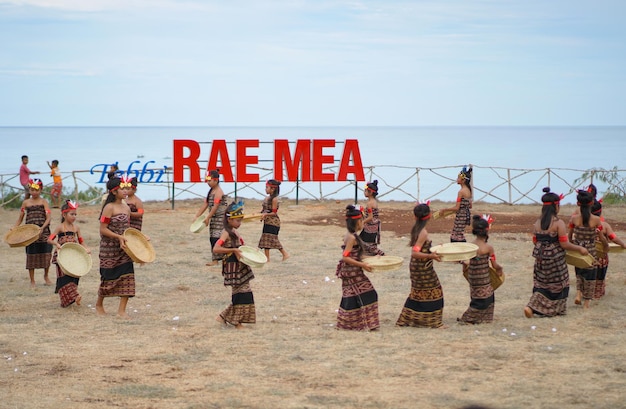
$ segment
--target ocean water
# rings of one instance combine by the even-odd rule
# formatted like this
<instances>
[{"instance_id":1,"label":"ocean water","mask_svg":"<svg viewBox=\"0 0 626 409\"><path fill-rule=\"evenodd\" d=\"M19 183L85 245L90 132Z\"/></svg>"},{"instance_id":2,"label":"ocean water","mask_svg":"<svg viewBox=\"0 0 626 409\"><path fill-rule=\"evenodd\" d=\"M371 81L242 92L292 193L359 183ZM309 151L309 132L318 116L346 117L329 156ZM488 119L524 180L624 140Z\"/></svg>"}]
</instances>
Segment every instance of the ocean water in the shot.
<instances>
[{"instance_id":1,"label":"ocean water","mask_svg":"<svg viewBox=\"0 0 626 409\"><path fill-rule=\"evenodd\" d=\"M210 152L210 142L216 138L231 142L243 139L257 139L262 142L260 148L247 152L258 156L259 164L247 172L260 174L260 183L223 183L224 191L246 197L262 198L264 194L264 181L273 176L273 140L280 139L294 141L302 139L330 139L338 141L336 148L324 151L340 160L343 140L357 138L367 180L379 180L380 200L454 200L459 189L453 181L463 165L474 165L475 200L494 202L532 203L540 198L542 187L550 185L555 192L569 193L575 186L589 184L589 180L576 182L587 169L626 169L626 127L67 127L0 127L0 137L4 144L1 155L0 170L2 181L10 186L18 186L17 175L23 154L29 155L31 170L39 170L44 183L51 183L46 161L59 160L66 191L76 185L81 190L90 185L104 188L102 171L105 164L117 162L122 170L161 169L172 166L174 139L191 139L201 144L200 166L204 168ZM345 182L305 183L283 182L280 195L303 199L316 198L361 199L363 183L355 185ZM207 187L204 183L181 183L174 189L146 177L137 194L144 200L168 200L173 194L176 200L206 196ZM231 161L235 156L234 144L228 144ZM576 202L570 192L565 201ZM594 180L603 190L602 183ZM505 183L511 177L512 184Z\"/></svg>"}]
</instances>

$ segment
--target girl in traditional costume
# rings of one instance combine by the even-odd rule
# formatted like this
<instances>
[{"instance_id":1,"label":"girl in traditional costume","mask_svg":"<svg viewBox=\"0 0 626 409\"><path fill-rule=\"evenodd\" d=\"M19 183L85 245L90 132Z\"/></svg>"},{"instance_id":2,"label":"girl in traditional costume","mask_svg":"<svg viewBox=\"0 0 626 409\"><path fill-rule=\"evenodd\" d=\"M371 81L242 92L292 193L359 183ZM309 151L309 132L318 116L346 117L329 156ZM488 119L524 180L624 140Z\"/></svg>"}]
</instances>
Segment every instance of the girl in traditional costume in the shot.
<instances>
[{"instance_id":1,"label":"girl in traditional costume","mask_svg":"<svg viewBox=\"0 0 626 409\"><path fill-rule=\"evenodd\" d=\"M586 248L589 254L595 258L597 257L596 240L600 239L604 244L608 246L606 238L604 234L599 234L603 231L602 221L600 217L591 213L591 208L593 204L594 200L592 193L584 190L577 191L577 203L579 207L579 212L570 219L568 236L573 243ZM595 265L589 268L585 268L575 267L577 282L577 292L575 300L575 304L583 304L584 308L590 308L590 301L594 298L598 266Z\"/></svg>"},{"instance_id":2,"label":"girl in traditional costume","mask_svg":"<svg viewBox=\"0 0 626 409\"><path fill-rule=\"evenodd\" d=\"M280 186L281 182L273 179L266 182L266 192L268 196L264 200L262 205L261 218L263 222L263 227L262 234L259 241L258 247L263 249L269 263L270 260L270 249L276 249L280 251L283 261L290 257L284 249L278 237L281 223L278 213L279 202L278 197L280 193Z\"/></svg>"},{"instance_id":3,"label":"girl in traditional costume","mask_svg":"<svg viewBox=\"0 0 626 409\"><path fill-rule=\"evenodd\" d=\"M58 251L64 243L79 243L90 255L91 249L85 245L79 226L75 224L77 213L78 204L70 200L66 200L61 209L61 224L59 224L49 237L48 243L55 246L55 250L51 262L57 265L57 276L55 293L59 293L61 307L67 307L74 303L81 305L82 298L78 291L79 278L70 276L64 274L57 261Z\"/></svg>"},{"instance_id":4,"label":"girl in traditional costume","mask_svg":"<svg viewBox=\"0 0 626 409\"><path fill-rule=\"evenodd\" d=\"M599 235L596 242L604 251L598 251L596 259L598 263L598 267L594 295L594 299L599 299L605 295L606 289L606 276L609 263L608 246L605 247L603 243L602 239ZM602 221L602 230L598 230L598 235L603 234L608 244L610 242L620 245L622 248L626 248L626 244L616 235L611 225L602 218L602 199L599 200L595 200L591 210L592 214L600 217Z\"/></svg>"},{"instance_id":5,"label":"girl in traditional costume","mask_svg":"<svg viewBox=\"0 0 626 409\"><path fill-rule=\"evenodd\" d=\"M239 247L244 245L244 240L239 233L238 229L241 225L243 216L243 202L231 203L227 208L223 221L223 232L215 244L213 252L223 255L222 266L222 274L224 278L224 286L232 286L231 304L219 314L216 320L224 324L232 325L239 329L243 328L243 323L252 324L256 322L255 304L250 282L254 277L251 267L241 262L242 253Z\"/></svg>"},{"instance_id":6,"label":"girl in traditional costume","mask_svg":"<svg viewBox=\"0 0 626 409\"><path fill-rule=\"evenodd\" d=\"M137 177L133 177L131 180L131 188L127 190L128 195L125 200L131 211L130 216L130 226L138 230L142 231L142 225L144 212L144 208L143 203L139 197L136 194L138 182Z\"/></svg>"},{"instance_id":7,"label":"girl in traditional costume","mask_svg":"<svg viewBox=\"0 0 626 409\"><path fill-rule=\"evenodd\" d=\"M43 188L43 182L39 179L30 179L28 183L29 193L29 197L22 202L18 219L14 227L18 227L25 219L25 224L34 224L41 228L39 237L35 242L27 246L25 250L26 254L26 268L29 272L30 282L31 288L36 286L34 277L35 269L44 269L44 280L46 285L53 284L49 278L49 271L52 255L52 245L48 243L48 238L50 234L50 230L51 212L47 201L40 196Z\"/></svg>"},{"instance_id":8,"label":"girl in traditional costume","mask_svg":"<svg viewBox=\"0 0 626 409\"><path fill-rule=\"evenodd\" d=\"M370 272L372 269L370 265L362 261L363 249L363 244L357 232L363 228L363 212L352 205L348 205L346 209L346 223L347 231L344 237L343 246L343 255L337 266L336 274L342 281L342 296L337 318L337 328L348 330L378 330L380 326L378 304L378 295L371 282L363 270Z\"/></svg>"},{"instance_id":9,"label":"girl in traditional costume","mask_svg":"<svg viewBox=\"0 0 626 409\"><path fill-rule=\"evenodd\" d=\"M465 228L471 224L471 215L470 210L472 206L472 191L471 187L472 167L463 167L462 171L459 174L456 181L461 187L458 193L455 206L451 208L441 209L439 213L442 217L451 211L456 213L453 228L450 237L450 242L466 242L465 235Z\"/></svg>"},{"instance_id":10,"label":"girl in traditional costume","mask_svg":"<svg viewBox=\"0 0 626 409\"><path fill-rule=\"evenodd\" d=\"M398 319L395 325L402 326L440 328L444 327L442 317L444 302L442 287L433 266L433 260L441 262L441 256L430 251L432 243L425 227L431 216L430 208L427 202L414 207L413 212L415 222L411 232L411 238L409 244L411 248L410 270L411 290Z\"/></svg>"},{"instance_id":11,"label":"girl in traditional costume","mask_svg":"<svg viewBox=\"0 0 626 409\"><path fill-rule=\"evenodd\" d=\"M379 218L378 200L376 198L378 194L378 181L376 180L367 184L364 192L365 196L368 200L366 204L365 211L364 227L360 234L366 255L373 256L379 255L382 256L385 254L383 250L379 249L380 240L381 222Z\"/></svg>"},{"instance_id":12,"label":"girl in traditional costume","mask_svg":"<svg viewBox=\"0 0 626 409\"><path fill-rule=\"evenodd\" d=\"M533 240L534 246L532 254L535 259L533 273L533 288L530 300L524 309L524 313L527 318L531 318L535 315L550 317L566 314L569 291L569 277L568 266L565 259L565 250L579 251L583 256L589 253L587 249L572 243L568 240L566 223L558 218L558 214L562 197L550 191L549 186L543 189L544 194L541 199L543 203L541 217L533 224Z\"/></svg>"},{"instance_id":13,"label":"girl in traditional costume","mask_svg":"<svg viewBox=\"0 0 626 409\"><path fill-rule=\"evenodd\" d=\"M107 183L108 196L101 212L99 233L101 238L99 255L100 261L100 274L101 278L96 305L96 310L99 315L106 315L103 304L104 298L116 296L120 298L117 315L123 318L129 318L126 309L129 298L135 296L135 281L133 261L125 251L126 240L123 234L126 229L130 227L130 207L124 202L132 185L130 178L122 177L112 177Z\"/></svg>"},{"instance_id":14,"label":"girl in traditional costume","mask_svg":"<svg viewBox=\"0 0 626 409\"><path fill-rule=\"evenodd\" d=\"M493 219L488 215L483 217L477 215L473 216L472 233L475 237L473 243L478 246L477 255L467 262L463 262L463 272L467 274L467 278L470 288L470 296L471 300L468 308L461 317L456 320L460 322L472 324L489 323L493 321L495 301L494 293L494 289L491 284L489 268L491 263L497 274L502 276L503 272L502 266L497 263L494 249L492 245L488 243L489 236L488 233Z\"/></svg>"},{"instance_id":15,"label":"girl in traditional costume","mask_svg":"<svg viewBox=\"0 0 626 409\"><path fill-rule=\"evenodd\" d=\"M228 196L224 194L223 190L220 186L220 176L218 170L210 170L205 177L205 181L209 185L210 189L202 207L198 211L195 216L196 219L202 215L206 209L210 209L204 220L204 224L209 227L209 236L212 255L212 261L206 264L208 266L215 266L224 256L213 251L216 244L222 234L224 227L224 214L229 203Z\"/></svg>"}]
</instances>

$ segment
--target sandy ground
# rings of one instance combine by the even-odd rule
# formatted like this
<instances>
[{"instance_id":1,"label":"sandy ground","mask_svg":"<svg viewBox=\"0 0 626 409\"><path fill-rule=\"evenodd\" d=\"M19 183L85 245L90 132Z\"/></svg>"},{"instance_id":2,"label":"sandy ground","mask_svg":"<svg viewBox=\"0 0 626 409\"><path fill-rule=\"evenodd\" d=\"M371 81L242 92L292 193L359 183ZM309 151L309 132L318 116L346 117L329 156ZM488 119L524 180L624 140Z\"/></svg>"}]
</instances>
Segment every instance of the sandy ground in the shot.
<instances>
[{"instance_id":1,"label":"sandy ground","mask_svg":"<svg viewBox=\"0 0 626 409\"><path fill-rule=\"evenodd\" d=\"M444 330L401 328L394 325L409 291L408 244L412 203L381 202L381 217L384 223L381 247L389 254L406 258L399 270L368 274L378 292L381 330L373 333L338 331L334 326L342 288L334 274L344 230L342 215L347 202L285 202L281 204L281 241L292 257L283 263L277 250L271 254L271 262L256 271L252 283L257 311L257 323L243 330L222 327L214 318L230 301L230 288L224 287L220 268L204 266L210 258L207 230L193 235L188 228L201 201L178 202L174 211L168 203L147 203L144 232L150 236L157 253L156 262L136 267L137 295L129 301L130 321L115 318L118 299L106 299L107 317L97 317L94 308L98 286L98 207L79 207L79 220L86 242L93 250L94 269L79 282L84 305L62 309L53 287L43 286L42 270L36 270L37 288L30 289L23 248L0 247L0 408L459 408L476 403L492 408L626 408L626 314L624 254L613 254L609 268L607 295L586 311L574 304L572 290L566 317L525 319L522 312L532 290L531 226L541 207L475 204L475 213L490 213L496 217L490 239L505 270L506 282L496 293L495 323L476 326L457 325L456 320L469 305L469 290L458 263L439 263L435 265L445 293ZM626 209L607 207L604 214L621 237L625 237ZM428 224L434 244L447 242L452 218ZM259 222L244 223L240 230L247 243L256 246L262 229ZM18 217L17 211L0 210L0 231L6 232ZM259 200L246 200L248 213L260 211ZM53 210L53 227L59 222L58 209ZM575 208L564 208L561 215L566 218Z\"/></svg>"}]
</instances>

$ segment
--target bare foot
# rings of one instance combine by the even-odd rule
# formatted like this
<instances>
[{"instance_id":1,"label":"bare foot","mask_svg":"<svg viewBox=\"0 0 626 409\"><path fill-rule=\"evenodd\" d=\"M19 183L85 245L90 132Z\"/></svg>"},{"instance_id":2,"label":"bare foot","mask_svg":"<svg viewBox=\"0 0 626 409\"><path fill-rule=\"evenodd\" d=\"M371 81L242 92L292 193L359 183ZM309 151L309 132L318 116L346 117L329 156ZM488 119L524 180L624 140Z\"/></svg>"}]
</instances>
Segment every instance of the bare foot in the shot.
<instances>
[{"instance_id":1,"label":"bare foot","mask_svg":"<svg viewBox=\"0 0 626 409\"><path fill-rule=\"evenodd\" d=\"M282 261L284 261L290 258L290 255L288 254L284 254L286 255L283 255Z\"/></svg>"},{"instance_id":2,"label":"bare foot","mask_svg":"<svg viewBox=\"0 0 626 409\"><path fill-rule=\"evenodd\" d=\"M577 305L581 305L581 300L580 298L576 298L574 301L575 304Z\"/></svg>"},{"instance_id":3,"label":"bare foot","mask_svg":"<svg viewBox=\"0 0 626 409\"><path fill-rule=\"evenodd\" d=\"M97 315L102 316L106 316L106 313L103 306L100 306L96 305L96 311Z\"/></svg>"},{"instance_id":4,"label":"bare foot","mask_svg":"<svg viewBox=\"0 0 626 409\"><path fill-rule=\"evenodd\" d=\"M36 288L36 283L33 281L31 281L30 286L31 290L32 289Z\"/></svg>"},{"instance_id":5,"label":"bare foot","mask_svg":"<svg viewBox=\"0 0 626 409\"><path fill-rule=\"evenodd\" d=\"M44 277L46 287L47 286L51 286L52 284L52 283L48 277Z\"/></svg>"},{"instance_id":6,"label":"bare foot","mask_svg":"<svg viewBox=\"0 0 626 409\"><path fill-rule=\"evenodd\" d=\"M239 329L244 329L247 327L242 326L244 325L240 323L236 325L235 324L235 328L241 330Z\"/></svg>"},{"instance_id":7,"label":"bare foot","mask_svg":"<svg viewBox=\"0 0 626 409\"><path fill-rule=\"evenodd\" d=\"M82 301L82 297L83 296L79 295L77 296L75 301L76 305L80 306Z\"/></svg>"},{"instance_id":8,"label":"bare foot","mask_svg":"<svg viewBox=\"0 0 626 409\"><path fill-rule=\"evenodd\" d=\"M132 318L125 312L118 312L117 317L122 319L129 320Z\"/></svg>"},{"instance_id":9,"label":"bare foot","mask_svg":"<svg viewBox=\"0 0 626 409\"><path fill-rule=\"evenodd\" d=\"M584 300L583 307L585 309L589 309L590 305L590 300L586 300L588 299Z\"/></svg>"},{"instance_id":10,"label":"bare foot","mask_svg":"<svg viewBox=\"0 0 626 409\"><path fill-rule=\"evenodd\" d=\"M225 320L219 315L215 318L215 320L223 325L226 325L227 324Z\"/></svg>"},{"instance_id":11,"label":"bare foot","mask_svg":"<svg viewBox=\"0 0 626 409\"><path fill-rule=\"evenodd\" d=\"M527 307L524 308L524 315L528 318L532 318L533 316L533 312L531 308L527 306Z\"/></svg>"},{"instance_id":12,"label":"bare foot","mask_svg":"<svg viewBox=\"0 0 626 409\"><path fill-rule=\"evenodd\" d=\"M216 266L218 263L218 261L213 261L212 262L208 262L207 261L206 266Z\"/></svg>"}]
</instances>

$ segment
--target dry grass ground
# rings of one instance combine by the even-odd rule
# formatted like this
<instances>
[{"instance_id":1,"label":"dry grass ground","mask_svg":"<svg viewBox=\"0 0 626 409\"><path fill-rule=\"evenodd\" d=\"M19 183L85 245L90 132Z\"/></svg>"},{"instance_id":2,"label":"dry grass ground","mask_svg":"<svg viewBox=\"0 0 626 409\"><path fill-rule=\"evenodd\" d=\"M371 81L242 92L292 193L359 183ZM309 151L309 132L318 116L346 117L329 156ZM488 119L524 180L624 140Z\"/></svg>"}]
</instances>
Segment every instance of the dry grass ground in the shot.
<instances>
[{"instance_id":1,"label":"dry grass ground","mask_svg":"<svg viewBox=\"0 0 626 409\"><path fill-rule=\"evenodd\" d=\"M494 408L624 408L626 384L625 254L613 255L609 269L607 295L586 311L573 304L573 290L565 317L526 320L522 312L532 290L532 262L528 220L537 218L539 206L475 205L475 211L496 214L491 240L506 274L506 282L496 293L495 323L476 326L457 325L456 320L469 305L469 290L458 264L439 263L435 265L445 293L444 330L401 328L394 325L409 291L407 232L400 226L412 224L410 203L381 203L384 228L381 247L389 254L406 257L402 269L368 274L379 294L381 330L373 333L337 331L334 326L342 288L334 274L344 230L340 217L347 202L310 202L298 205L286 200L281 207L282 229L279 237L292 257L283 263L277 250L271 254L272 262L257 270L252 284L257 310L257 324L243 330L223 327L213 319L230 302L230 288L223 286L220 268L204 266L210 258L207 230L194 235L187 230L200 201L179 202L173 211L167 203L148 203L143 229L151 238L158 255L154 263L136 267L137 295L129 303L130 321L115 318L118 299L104 300L109 316L97 317L94 308L98 286L98 207L79 207L79 222L87 243L93 248L94 269L79 282L84 305L61 309L53 287L43 286L42 270L36 270L37 287L30 290L23 248L0 247L0 408L458 408L475 403ZM260 222L243 223L241 232L248 244L256 245L262 231ZM452 219L446 219L430 230L435 244L447 242ZM607 208L604 213L624 237L625 208ZM18 217L17 211L0 210L0 231L6 232ZM260 211L259 200L247 200L247 212ZM524 229L503 228L508 217ZM59 222L58 209L53 209L53 226ZM563 209L564 218L574 209Z\"/></svg>"}]
</instances>

